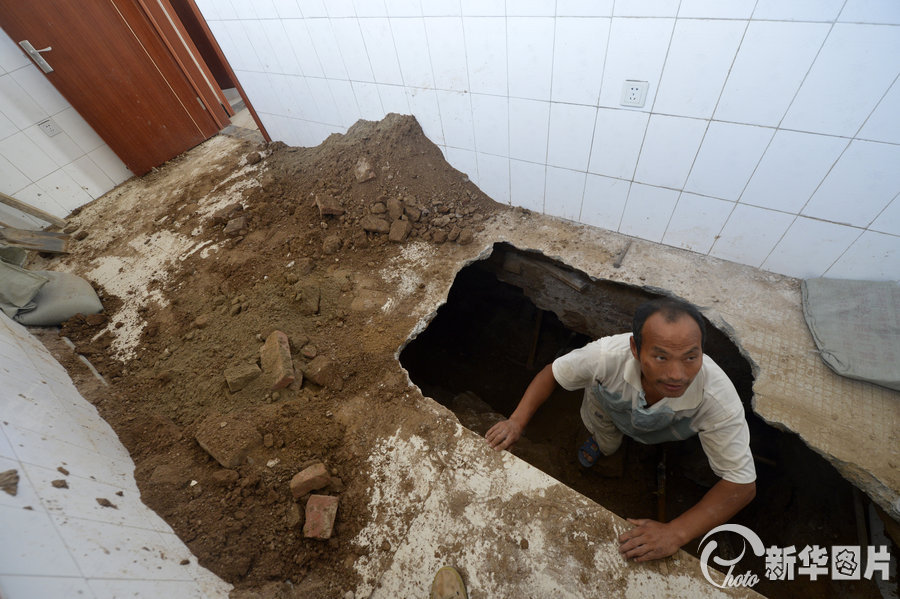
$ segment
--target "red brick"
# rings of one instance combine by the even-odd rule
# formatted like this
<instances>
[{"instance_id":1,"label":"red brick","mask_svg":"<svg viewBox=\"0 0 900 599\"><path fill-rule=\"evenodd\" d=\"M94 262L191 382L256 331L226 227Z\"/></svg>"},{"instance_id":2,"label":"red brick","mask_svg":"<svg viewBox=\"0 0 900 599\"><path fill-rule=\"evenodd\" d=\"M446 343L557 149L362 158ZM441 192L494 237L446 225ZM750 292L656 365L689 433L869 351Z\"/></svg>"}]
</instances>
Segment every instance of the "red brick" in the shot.
<instances>
[{"instance_id":1,"label":"red brick","mask_svg":"<svg viewBox=\"0 0 900 599\"><path fill-rule=\"evenodd\" d=\"M295 500L312 491L320 489L326 486L330 483L330 476L324 464L318 463L305 469L294 476L290 483L290 487Z\"/></svg>"},{"instance_id":2,"label":"red brick","mask_svg":"<svg viewBox=\"0 0 900 599\"><path fill-rule=\"evenodd\" d=\"M338 506L339 499L335 496L311 495L307 503L306 510L306 517L303 529L304 536L308 538L327 539L331 537Z\"/></svg>"},{"instance_id":3,"label":"red brick","mask_svg":"<svg viewBox=\"0 0 900 599\"><path fill-rule=\"evenodd\" d=\"M288 337L282 332L276 330L270 334L260 352L262 369L268 378L271 390L277 390L285 387L294 382L295 378Z\"/></svg>"}]
</instances>

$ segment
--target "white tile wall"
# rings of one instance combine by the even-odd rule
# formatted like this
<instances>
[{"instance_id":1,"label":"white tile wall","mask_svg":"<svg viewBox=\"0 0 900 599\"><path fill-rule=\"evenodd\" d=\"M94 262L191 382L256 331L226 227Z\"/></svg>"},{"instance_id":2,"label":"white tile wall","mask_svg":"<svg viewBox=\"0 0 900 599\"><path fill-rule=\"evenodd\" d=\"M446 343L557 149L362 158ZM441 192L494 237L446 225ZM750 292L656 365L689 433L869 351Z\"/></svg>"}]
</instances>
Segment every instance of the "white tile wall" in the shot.
<instances>
[{"instance_id":1,"label":"white tile wall","mask_svg":"<svg viewBox=\"0 0 900 599\"><path fill-rule=\"evenodd\" d=\"M896 78L900 67L900 35L895 27L875 25L835 24L823 47L799 91L782 124L784 128L846 136L854 136Z\"/></svg>"},{"instance_id":2,"label":"white tile wall","mask_svg":"<svg viewBox=\"0 0 900 599\"><path fill-rule=\"evenodd\" d=\"M388 111L409 111L451 162L499 201L791 275L861 272L897 279L890 242L900 236L896 158L900 140L900 12L892 0L526 0L519 2L456 0L343 0L334 4L316 0L216 3L206 0L200 6L258 111L267 112L272 134L317 143L332 131L344 131L356 118L379 119ZM70 139L51 152L19 125L23 112L47 109L9 105L26 90L12 79L0 124L7 137L23 131L50 160L27 165L35 170L79 159L70 155L92 141L67 128ZM624 80L648 81L649 89L643 108L620 105ZM8 158L0 172L24 175ZM19 57L0 48L0 66ZM275 47L282 56L260 60ZM71 201L60 191L59 205Z\"/></svg>"},{"instance_id":3,"label":"white tile wall","mask_svg":"<svg viewBox=\"0 0 900 599\"><path fill-rule=\"evenodd\" d=\"M900 183L900 146L866 141L854 141L841 157L802 211L804 215L865 228L885 209L896 193Z\"/></svg>"},{"instance_id":4,"label":"white tile wall","mask_svg":"<svg viewBox=\"0 0 900 599\"><path fill-rule=\"evenodd\" d=\"M736 58L715 114L717 119L742 123L777 126L785 114L829 31L829 25L820 23L766 22L751 22ZM768 65L766 69L761 69L759 65Z\"/></svg>"},{"instance_id":5,"label":"white tile wall","mask_svg":"<svg viewBox=\"0 0 900 599\"><path fill-rule=\"evenodd\" d=\"M709 118L713 113L744 31L747 26L747 21L688 19L679 19L676 24L659 89L654 105L654 110L666 114L704 118ZM714 47L717 51L709 51Z\"/></svg>"},{"instance_id":6,"label":"white tile wall","mask_svg":"<svg viewBox=\"0 0 900 599\"><path fill-rule=\"evenodd\" d=\"M69 211L98 197L131 176L124 165L8 36L0 30L0 191L59 217L65 217ZM0 221L9 225L35 229L46 227L47 223L5 206L0 214ZM51 117L62 133L49 138L37 124ZM91 154L101 148L106 149L101 161Z\"/></svg>"},{"instance_id":7,"label":"white tile wall","mask_svg":"<svg viewBox=\"0 0 900 599\"><path fill-rule=\"evenodd\" d=\"M720 122L712 122L707 131L684 189L699 194L736 201L761 158L774 133L774 129Z\"/></svg>"},{"instance_id":8,"label":"white tile wall","mask_svg":"<svg viewBox=\"0 0 900 599\"><path fill-rule=\"evenodd\" d=\"M687 249L704 254L708 252L733 209L734 203L713 198L682 192L662 240L666 244Z\"/></svg>"},{"instance_id":9,"label":"white tile wall","mask_svg":"<svg viewBox=\"0 0 900 599\"><path fill-rule=\"evenodd\" d=\"M8 599L25 599L33 597L92 597L127 596L227 597L231 587L194 562L189 568L179 563L190 554L165 522L143 504L133 477L133 464L110 427L100 419L94 407L79 396L65 371L25 329L0 313L0 372L5 373L4 383L16 384L17 392L0 395L0 410L4 415L0 433L0 470L17 469L19 480L17 495L0 494L0 521L6 541L0 545L0 595ZM105 497L118 506L116 510L100 507L95 498ZM70 488L57 490L50 482L64 477ZM71 474L63 475L56 468L63 465Z\"/></svg>"},{"instance_id":10,"label":"white tile wall","mask_svg":"<svg viewBox=\"0 0 900 599\"><path fill-rule=\"evenodd\" d=\"M742 203L794 213L799 213L847 146L847 139L780 130L775 135L741 198Z\"/></svg>"}]
</instances>

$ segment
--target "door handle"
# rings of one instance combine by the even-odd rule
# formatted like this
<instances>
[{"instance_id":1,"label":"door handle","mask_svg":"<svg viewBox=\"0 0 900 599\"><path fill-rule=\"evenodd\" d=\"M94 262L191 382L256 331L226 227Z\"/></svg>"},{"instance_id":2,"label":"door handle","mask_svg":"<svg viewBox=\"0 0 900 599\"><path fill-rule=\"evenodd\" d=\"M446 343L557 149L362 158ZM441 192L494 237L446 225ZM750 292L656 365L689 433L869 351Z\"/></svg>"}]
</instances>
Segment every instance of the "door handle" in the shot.
<instances>
[{"instance_id":1,"label":"door handle","mask_svg":"<svg viewBox=\"0 0 900 599\"><path fill-rule=\"evenodd\" d=\"M49 46L43 49L35 49L31 43L27 40L19 41L19 44L23 49L42 70L45 73L53 72L53 69L40 53L52 50L52 47Z\"/></svg>"}]
</instances>

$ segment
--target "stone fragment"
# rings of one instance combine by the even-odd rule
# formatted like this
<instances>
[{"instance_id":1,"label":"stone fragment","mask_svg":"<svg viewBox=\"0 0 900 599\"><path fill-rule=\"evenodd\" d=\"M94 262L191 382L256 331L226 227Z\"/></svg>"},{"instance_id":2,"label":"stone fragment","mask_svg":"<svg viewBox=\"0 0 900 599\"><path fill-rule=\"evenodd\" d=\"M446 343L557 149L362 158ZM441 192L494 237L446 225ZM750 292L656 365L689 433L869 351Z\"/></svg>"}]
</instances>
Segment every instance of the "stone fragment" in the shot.
<instances>
[{"instance_id":1,"label":"stone fragment","mask_svg":"<svg viewBox=\"0 0 900 599\"><path fill-rule=\"evenodd\" d=\"M402 201L397 198L392 197L387 200L387 211L392 221L399 220L403 214L404 210Z\"/></svg>"},{"instance_id":2,"label":"stone fragment","mask_svg":"<svg viewBox=\"0 0 900 599\"><path fill-rule=\"evenodd\" d=\"M63 479L57 479L59 480L55 480L51 481L51 485L56 488L63 488L68 489L69 487L67 481Z\"/></svg>"},{"instance_id":3,"label":"stone fragment","mask_svg":"<svg viewBox=\"0 0 900 599\"><path fill-rule=\"evenodd\" d=\"M75 223L68 223L62 231L65 234L69 235L76 232L80 227L80 225Z\"/></svg>"},{"instance_id":4,"label":"stone fragment","mask_svg":"<svg viewBox=\"0 0 900 599\"><path fill-rule=\"evenodd\" d=\"M311 315L319 313L320 305L321 291L319 287L313 286L302 286L299 290L297 299L300 301L300 313L303 315Z\"/></svg>"},{"instance_id":5,"label":"stone fragment","mask_svg":"<svg viewBox=\"0 0 900 599\"><path fill-rule=\"evenodd\" d=\"M448 240L451 241L456 241L460 234L460 230L457 226L453 226L448 234Z\"/></svg>"},{"instance_id":6,"label":"stone fragment","mask_svg":"<svg viewBox=\"0 0 900 599\"><path fill-rule=\"evenodd\" d=\"M361 157L356 164L354 171L354 175L358 183L360 183L374 179L376 175L369 160L365 157Z\"/></svg>"},{"instance_id":7,"label":"stone fragment","mask_svg":"<svg viewBox=\"0 0 900 599\"><path fill-rule=\"evenodd\" d=\"M271 433L267 433L263 435L263 443L264 447L269 448L273 447L274 443L274 435Z\"/></svg>"},{"instance_id":8,"label":"stone fragment","mask_svg":"<svg viewBox=\"0 0 900 599\"><path fill-rule=\"evenodd\" d=\"M373 214L381 214L386 213L387 209L384 203L380 202L376 202L371 206L370 211Z\"/></svg>"},{"instance_id":9,"label":"stone fragment","mask_svg":"<svg viewBox=\"0 0 900 599\"><path fill-rule=\"evenodd\" d=\"M301 350L301 355L305 358L311 360L317 356L317 348L311 344L306 344Z\"/></svg>"},{"instance_id":10,"label":"stone fragment","mask_svg":"<svg viewBox=\"0 0 900 599\"><path fill-rule=\"evenodd\" d=\"M461 231L457 240L458 245L466 245L474 241L474 234L471 229L466 228Z\"/></svg>"},{"instance_id":11,"label":"stone fragment","mask_svg":"<svg viewBox=\"0 0 900 599\"><path fill-rule=\"evenodd\" d=\"M432 235L432 239L434 243L439 244L444 243L447 239L447 232L443 230L439 229L434 231Z\"/></svg>"},{"instance_id":12,"label":"stone fragment","mask_svg":"<svg viewBox=\"0 0 900 599\"><path fill-rule=\"evenodd\" d=\"M314 383L323 387L329 387L338 390L342 390L343 384L342 379L338 373L336 363L328 357L320 355L315 358L306 366L305 375L307 379Z\"/></svg>"},{"instance_id":13,"label":"stone fragment","mask_svg":"<svg viewBox=\"0 0 900 599\"><path fill-rule=\"evenodd\" d=\"M193 321L192 326L199 329L205 328L209 322L209 315L200 315Z\"/></svg>"},{"instance_id":14,"label":"stone fragment","mask_svg":"<svg viewBox=\"0 0 900 599\"><path fill-rule=\"evenodd\" d=\"M409 219L414 222L418 222L421 217L422 212L418 207L406 205L404 208L404 210Z\"/></svg>"},{"instance_id":15,"label":"stone fragment","mask_svg":"<svg viewBox=\"0 0 900 599\"><path fill-rule=\"evenodd\" d=\"M230 392L235 393L241 390L258 377L262 372L258 366L254 363L242 363L227 368L224 372L224 376Z\"/></svg>"},{"instance_id":16,"label":"stone fragment","mask_svg":"<svg viewBox=\"0 0 900 599\"><path fill-rule=\"evenodd\" d=\"M360 221L360 226L366 231L385 234L390 232L390 224L385 219L372 215L365 215Z\"/></svg>"},{"instance_id":17,"label":"stone fragment","mask_svg":"<svg viewBox=\"0 0 900 599\"><path fill-rule=\"evenodd\" d=\"M250 421L238 413L231 414L224 416L213 412L203 420L196 431L195 438L200 446L225 468L233 469L244 463L250 451L259 447L262 443L262 437Z\"/></svg>"},{"instance_id":18,"label":"stone fragment","mask_svg":"<svg viewBox=\"0 0 900 599\"><path fill-rule=\"evenodd\" d=\"M390 227L389 238L391 242L399 243L405 241L409 234L412 228L411 222L407 220L395 220Z\"/></svg>"},{"instance_id":19,"label":"stone fragment","mask_svg":"<svg viewBox=\"0 0 900 599\"><path fill-rule=\"evenodd\" d=\"M338 506L339 497L320 495L312 495L307 502L306 511L306 516L303 531L304 537L326 540L330 538L332 534Z\"/></svg>"},{"instance_id":20,"label":"stone fragment","mask_svg":"<svg viewBox=\"0 0 900 599\"><path fill-rule=\"evenodd\" d=\"M290 489L295 500L300 498L308 493L322 488L328 485L331 479L326 467L323 463L316 463L306 468L295 475L290 482Z\"/></svg>"},{"instance_id":21,"label":"stone fragment","mask_svg":"<svg viewBox=\"0 0 900 599\"><path fill-rule=\"evenodd\" d=\"M345 210L341 204L340 200L328 194L317 194L315 201L321 217L328 216L339 216L345 213Z\"/></svg>"},{"instance_id":22,"label":"stone fragment","mask_svg":"<svg viewBox=\"0 0 900 599\"><path fill-rule=\"evenodd\" d=\"M80 231L74 235L74 239L78 241L81 241L88 237L88 231L84 230Z\"/></svg>"},{"instance_id":23,"label":"stone fragment","mask_svg":"<svg viewBox=\"0 0 900 599\"><path fill-rule=\"evenodd\" d=\"M283 332L275 330L269 335L260 351L262 369L268 378L267 382L272 391L283 388L294 382L295 378L288 337Z\"/></svg>"},{"instance_id":24,"label":"stone fragment","mask_svg":"<svg viewBox=\"0 0 900 599\"><path fill-rule=\"evenodd\" d=\"M236 236L238 235L247 228L247 220L245 216L241 216L229 220L224 229L224 234L228 236Z\"/></svg>"},{"instance_id":25,"label":"stone fragment","mask_svg":"<svg viewBox=\"0 0 900 599\"><path fill-rule=\"evenodd\" d=\"M450 217L446 215L435 217L432 221L432 225L439 228L448 225L450 221Z\"/></svg>"},{"instance_id":26,"label":"stone fragment","mask_svg":"<svg viewBox=\"0 0 900 599\"><path fill-rule=\"evenodd\" d=\"M342 238L338 235L332 235L325 237L323 243L323 253L327 255L332 255L336 253L341 249L343 242Z\"/></svg>"},{"instance_id":27,"label":"stone fragment","mask_svg":"<svg viewBox=\"0 0 900 599\"><path fill-rule=\"evenodd\" d=\"M252 152L247 155L246 159L248 165L254 165L260 162L261 156L259 152Z\"/></svg>"},{"instance_id":28,"label":"stone fragment","mask_svg":"<svg viewBox=\"0 0 900 599\"><path fill-rule=\"evenodd\" d=\"M105 498L94 498L100 506L109 508L118 509L117 505L112 503L112 502Z\"/></svg>"}]
</instances>

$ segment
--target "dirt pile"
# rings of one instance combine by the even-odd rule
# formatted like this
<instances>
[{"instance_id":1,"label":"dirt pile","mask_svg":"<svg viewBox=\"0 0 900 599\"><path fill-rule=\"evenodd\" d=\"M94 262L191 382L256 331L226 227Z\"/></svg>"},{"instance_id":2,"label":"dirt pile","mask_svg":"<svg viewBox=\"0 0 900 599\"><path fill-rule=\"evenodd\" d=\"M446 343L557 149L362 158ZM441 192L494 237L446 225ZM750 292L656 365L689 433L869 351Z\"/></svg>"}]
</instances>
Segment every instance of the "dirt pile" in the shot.
<instances>
[{"instance_id":1,"label":"dirt pile","mask_svg":"<svg viewBox=\"0 0 900 599\"><path fill-rule=\"evenodd\" d=\"M180 171L182 158L135 183L142 203L127 211L116 192L85 208L71 220L86 234L68 257L46 261L39 267L75 271L99 287L106 311L102 318L73 318L61 330L112 384L107 390L79 374L75 379L118 434L133 457L143 500L166 519L204 565L241 589L268 596L341 596L355 587L352 565L364 549L350 543L369 517L367 506L372 489L364 464L378 424L408 418L408 386L393 356L414 325L414 308L429 285L428 272L417 278L395 266L437 246L454 247L471 242L489 216L501 208L446 162L412 117L391 115L379 123L359 122L343 136L333 135L317 148L295 148L276 143L260 148L245 142L235 150L209 156L205 170ZM289 482L300 471L320 462L327 469L328 483L314 494L338 497L337 520L329 541L303 537L304 511L308 495L294 499ZM295 381L279 374L277 387L260 350L273 331L283 331ZM144 268L154 255L171 248L175 256L153 268L148 285L123 285L130 269ZM350 423L340 415L345 402L363 396L372 408ZM109 254L134 258L134 262L109 263ZM55 351L73 371L78 363Z\"/></svg>"}]
</instances>

